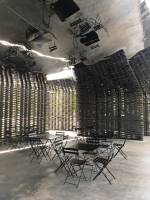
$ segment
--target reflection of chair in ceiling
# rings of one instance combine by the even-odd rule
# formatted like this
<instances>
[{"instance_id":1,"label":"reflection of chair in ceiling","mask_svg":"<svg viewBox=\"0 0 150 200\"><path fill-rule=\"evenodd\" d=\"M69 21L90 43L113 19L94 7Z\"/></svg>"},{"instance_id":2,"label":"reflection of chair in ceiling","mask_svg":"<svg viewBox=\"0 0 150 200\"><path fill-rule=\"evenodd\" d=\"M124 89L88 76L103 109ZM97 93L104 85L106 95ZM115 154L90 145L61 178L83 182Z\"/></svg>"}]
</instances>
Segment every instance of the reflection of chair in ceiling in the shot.
<instances>
[{"instance_id":1,"label":"reflection of chair in ceiling","mask_svg":"<svg viewBox=\"0 0 150 200\"><path fill-rule=\"evenodd\" d=\"M92 31L86 34L82 37L81 36L80 42L86 46L88 46L99 41L99 39L98 34L94 31Z\"/></svg>"},{"instance_id":2,"label":"reflection of chair in ceiling","mask_svg":"<svg viewBox=\"0 0 150 200\"><path fill-rule=\"evenodd\" d=\"M88 32L91 28L90 24L88 22L84 22L86 23L83 23L79 25L80 35L81 36Z\"/></svg>"},{"instance_id":3,"label":"reflection of chair in ceiling","mask_svg":"<svg viewBox=\"0 0 150 200\"><path fill-rule=\"evenodd\" d=\"M70 26L72 30L72 31L76 37L80 37L86 34L91 31L95 31L102 30L102 29L106 32L108 32L106 28L104 26L101 21L98 17L94 18L79 18L74 21L71 24L70 22Z\"/></svg>"},{"instance_id":4,"label":"reflection of chair in ceiling","mask_svg":"<svg viewBox=\"0 0 150 200\"><path fill-rule=\"evenodd\" d=\"M95 49L95 48L99 47L99 46L98 42L100 41L99 37L97 33L98 30L105 30L103 31L108 32L107 30L102 23L99 17L95 17L97 18L79 18L74 21L71 23L70 24L71 31L73 34L73 43L75 48L78 49L79 45L79 43L85 45L85 46L89 46L92 45L91 50ZM93 45L91 44L95 44Z\"/></svg>"},{"instance_id":5,"label":"reflection of chair in ceiling","mask_svg":"<svg viewBox=\"0 0 150 200\"><path fill-rule=\"evenodd\" d=\"M49 43L49 52L52 52L57 49L57 47L54 41L51 40Z\"/></svg>"}]
</instances>

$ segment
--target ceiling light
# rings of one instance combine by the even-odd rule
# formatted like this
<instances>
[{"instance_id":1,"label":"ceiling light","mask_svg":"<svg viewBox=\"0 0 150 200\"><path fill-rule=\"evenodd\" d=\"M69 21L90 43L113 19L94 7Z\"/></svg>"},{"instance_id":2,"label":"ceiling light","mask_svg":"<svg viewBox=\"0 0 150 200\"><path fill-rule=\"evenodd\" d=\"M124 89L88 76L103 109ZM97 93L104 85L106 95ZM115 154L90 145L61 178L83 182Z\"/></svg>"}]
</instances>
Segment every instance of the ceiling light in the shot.
<instances>
[{"instance_id":1,"label":"ceiling light","mask_svg":"<svg viewBox=\"0 0 150 200\"><path fill-rule=\"evenodd\" d=\"M17 47L25 51L28 51L37 55L37 56L46 58L55 60L59 60L63 62L69 62L69 60L65 58L59 57L57 57L46 55L34 50L30 50L25 47L24 45L16 44L11 43L7 41L0 40L0 44L4 45L5 46Z\"/></svg>"},{"instance_id":2,"label":"ceiling light","mask_svg":"<svg viewBox=\"0 0 150 200\"><path fill-rule=\"evenodd\" d=\"M65 70L54 74L48 74L47 76L47 80L54 80L67 79L74 78L74 71L71 69L67 69L69 70Z\"/></svg>"}]
</instances>

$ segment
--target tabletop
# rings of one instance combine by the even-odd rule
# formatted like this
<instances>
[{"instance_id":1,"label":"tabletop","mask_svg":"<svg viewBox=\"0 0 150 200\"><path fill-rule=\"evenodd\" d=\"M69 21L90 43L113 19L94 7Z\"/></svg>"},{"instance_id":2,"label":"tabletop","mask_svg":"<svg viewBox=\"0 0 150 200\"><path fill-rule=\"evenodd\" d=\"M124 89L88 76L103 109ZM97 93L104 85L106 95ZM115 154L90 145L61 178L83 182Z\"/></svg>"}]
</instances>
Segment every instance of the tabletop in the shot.
<instances>
[{"instance_id":1,"label":"tabletop","mask_svg":"<svg viewBox=\"0 0 150 200\"><path fill-rule=\"evenodd\" d=\"M99 145L90 144L84 143L77 143L72 145L69 147L74 149L88 151L93 151L99 147Z\"/></svg>"},{"instance_id":2,"label":"tabletop","mask_svg":"<svg viewBox=\"0 0 150 200\"><path fill-rule=\"evenodd\" d=\"M49 140L54 140L60 137L61 136L56 135L48 134L50 133L46 133L44 134L40 134L31 136L31 137L36 138L44 139Z\"/></svg>"}]
</instances>

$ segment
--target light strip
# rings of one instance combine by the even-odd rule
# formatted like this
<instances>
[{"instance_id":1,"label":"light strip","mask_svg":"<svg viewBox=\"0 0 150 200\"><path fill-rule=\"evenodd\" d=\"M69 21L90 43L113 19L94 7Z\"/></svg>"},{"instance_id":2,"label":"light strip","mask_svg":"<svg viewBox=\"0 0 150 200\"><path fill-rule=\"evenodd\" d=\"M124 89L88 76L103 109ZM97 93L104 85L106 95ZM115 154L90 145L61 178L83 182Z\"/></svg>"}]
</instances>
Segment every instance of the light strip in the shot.
<instances>
[{"instance_id":1,"label":"light strip","mask_svg":"<svg viewBox=\"0 0 150 200\"><path fill-rule=\"evenodd\" d=\"M17 148L13 149L3 150L0 151L0 155L3 154L7 154L8 153L20 151L24 150L31 149L31 146L26 146L28 147ZM62 141L65 143L70 141L74 141L75 139L74 137L73 139L68 139ZM46 145L47 146L51 145L51 143L49 142L47 142ZM42 146L44 145L35 145L32 147Z\"/></svg>"},{"instance_id":2,"label":"light strip","mask_svg":"<svg viewBox=\"0 0 150 200\"><path fill-rule=\"evenodd\" d=\"M28 49L23 45L11 43L7 41L1 40L0 39L0 44L4 45L5 46L17 47L20 48L25 51L28 51L37 55L37 56L51 59L55 60L59 60L63 62L69 62L69 60L65 58L59 57L57 57L46 55L34 50L30 50Z\"/></svg>"},{"instance_id":3,"label":"light strip","mask_svg":"<svg viewBox=\"0 0 150 200\"><path fill-rule=\"evenodd\" d=\"M0 154L4 154L14 152L23 150L32 148L28 146L29 147L19 148L14 149L4 150L0 151Z\"/></svg>"},{"instance_id":4,"label":"light strip","mask_svg":"<svg viewBox=\"0 0 150 200\"><path fill-rule=\"evenodd\" d=\"M47 80L56 80L65 79L74 78L74 73L72 69L68 69L70 70L66 70L53 74L48 74L47 76Z\"/></svg>"}]
</instances>

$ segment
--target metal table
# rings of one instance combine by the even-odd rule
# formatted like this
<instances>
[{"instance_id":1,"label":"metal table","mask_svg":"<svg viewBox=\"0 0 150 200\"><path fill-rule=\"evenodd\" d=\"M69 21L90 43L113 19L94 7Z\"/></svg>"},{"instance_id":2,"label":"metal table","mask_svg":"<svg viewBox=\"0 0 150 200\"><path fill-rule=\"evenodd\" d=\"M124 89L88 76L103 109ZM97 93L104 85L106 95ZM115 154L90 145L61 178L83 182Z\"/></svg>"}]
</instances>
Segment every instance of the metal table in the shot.
<instances>
[{"instance_id":1,"label":"metal table","mask_svg":"<svg viewBox=\"0 0 150 200\"><path fill-rule=\"evenodd\" d=\"M75 149L85 151L92 151L96 150L99 146L99 145L90 144L84 143L78 143L74 144L68 147Z\"/></svg>"}]
</instances>

